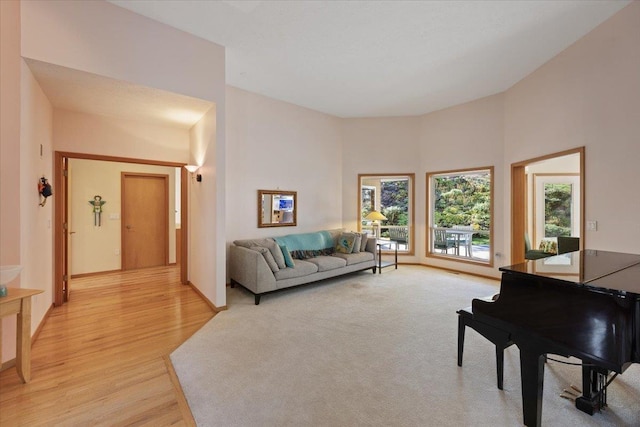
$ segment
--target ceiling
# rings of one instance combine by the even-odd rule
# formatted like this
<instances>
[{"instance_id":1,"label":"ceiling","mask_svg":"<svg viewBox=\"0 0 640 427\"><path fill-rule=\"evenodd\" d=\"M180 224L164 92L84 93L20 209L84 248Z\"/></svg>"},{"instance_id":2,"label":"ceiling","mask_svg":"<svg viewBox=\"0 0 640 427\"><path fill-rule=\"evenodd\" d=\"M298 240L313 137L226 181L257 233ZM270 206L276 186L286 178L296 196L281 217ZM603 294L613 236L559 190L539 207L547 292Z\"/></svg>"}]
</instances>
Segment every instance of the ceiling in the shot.
<instances>
[{"instance_id":1,"label":"ceiling","mask_svg":"<svg viewBox=\"0 0 640 427\"><path fill-rule=\"evenodd\" d=\"M214 105L207 101L156 89L136 85L126 82L30 59L24 59L45 94L53 106L61 109L117 118L121 118L189 129Z\"/></svg>"},{"instance_id":2,"label":"ceiling","mask_svg":"<svg viewBox=\"0 0 640 427\"><path fill-rule=\"evenodd\" d=\"M504 91L563 50L626 5L628 1L361 1L147 1L113 0L112 3L226 47L226 83L236 87L340 117L364 117L418 115Z\"/></svg>"},{"instance_id":3,"label":"ceiling","mask_svg":"<svg viewBox=\"0 0 640 427\"><path fill-rule=\"evenodd\" d=\"M383 1L171 1L133 1L113 0L109 2L226 47L226 84L339 117L366 117L419 115L504 91L549 60L626 5L630 1ZM209 102L27 59L28 65L54 107L103 115L164 123L189 128L212 106Z\"/></svg>"}]
</instances>

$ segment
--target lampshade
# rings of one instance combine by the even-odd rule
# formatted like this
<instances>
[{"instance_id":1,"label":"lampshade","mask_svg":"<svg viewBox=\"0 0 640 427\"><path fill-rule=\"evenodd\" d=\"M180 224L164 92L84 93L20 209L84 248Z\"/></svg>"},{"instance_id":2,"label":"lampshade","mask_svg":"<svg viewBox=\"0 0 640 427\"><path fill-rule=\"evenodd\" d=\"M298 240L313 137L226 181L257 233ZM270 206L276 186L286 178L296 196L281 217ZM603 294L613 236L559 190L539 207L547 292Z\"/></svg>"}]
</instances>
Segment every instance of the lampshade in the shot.
<instances>
[{"instance_id":1,"label":"lampshade","mask_svg":"<svg viewBox=\"0 0 640 427\"><path fill-rule=\"evenodd\" d=\"M192 173L196 172L199 168L199 166L195 165L185 165L185 170L186 168L188 172Z\"/></svg>"},{"instance_id":2,"label":"lampshade","mask_svg":"<svg viewBox=\"0 0 640 427\"><path fill-rule=\"evenodd\" d=\"M375 210L373 210L366 216L365 217L366 220L376 221L385 220L387 219L384 215L379 212Z\"/></svg>"}]
</instances>

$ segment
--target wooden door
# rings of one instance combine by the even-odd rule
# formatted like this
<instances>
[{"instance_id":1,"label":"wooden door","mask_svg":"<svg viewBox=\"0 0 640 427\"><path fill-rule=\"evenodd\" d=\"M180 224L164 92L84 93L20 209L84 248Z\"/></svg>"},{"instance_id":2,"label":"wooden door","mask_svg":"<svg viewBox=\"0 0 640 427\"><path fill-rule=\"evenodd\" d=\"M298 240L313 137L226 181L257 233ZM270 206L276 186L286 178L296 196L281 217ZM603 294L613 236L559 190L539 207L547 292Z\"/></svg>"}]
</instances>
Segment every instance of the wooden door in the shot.
<instances>
[{"instance_id":1,"label":"wooden door","mask_svg":"<svg viewBox=\"0 0 640 427\"><path fill-rule=\"evenodd\" d=\"M122 251L122 270L130 270L164 265L168 265L168 187L169 179L168 175L122 172Z\"/></svg>"}]
</instances>

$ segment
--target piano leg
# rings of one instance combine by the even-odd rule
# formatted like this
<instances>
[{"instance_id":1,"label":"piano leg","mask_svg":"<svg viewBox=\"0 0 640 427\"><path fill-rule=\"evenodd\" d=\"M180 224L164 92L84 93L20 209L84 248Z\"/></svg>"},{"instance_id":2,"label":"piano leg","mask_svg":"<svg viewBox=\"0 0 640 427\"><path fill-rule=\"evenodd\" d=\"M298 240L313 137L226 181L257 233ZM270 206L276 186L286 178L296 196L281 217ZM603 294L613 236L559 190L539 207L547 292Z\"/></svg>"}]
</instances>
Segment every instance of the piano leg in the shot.
<instances>
[{"instance_id":1,"label":"piano leg","mask_svg":"<svg viewBox=\"0 0 640 427\"><path fill-rule=\"evenodd\" d=\"M575 400L576 408L590 415L599 410L606 405L606 391L603 387L606 383L609 371L603 368L588 366L582 366L583 395Z\"/></svg>"},{"instance_id":2,"label":"piano leg","mask_svg":"<svg viewBox=\"0 0 640 427\"><path fill-rule=\"evenodd\" d=\"M546 355L520 348L521 379L523 408L524 424L529 427L540 427L541 423L543 392L544 368Z\"/></svg>"}]
</instances>

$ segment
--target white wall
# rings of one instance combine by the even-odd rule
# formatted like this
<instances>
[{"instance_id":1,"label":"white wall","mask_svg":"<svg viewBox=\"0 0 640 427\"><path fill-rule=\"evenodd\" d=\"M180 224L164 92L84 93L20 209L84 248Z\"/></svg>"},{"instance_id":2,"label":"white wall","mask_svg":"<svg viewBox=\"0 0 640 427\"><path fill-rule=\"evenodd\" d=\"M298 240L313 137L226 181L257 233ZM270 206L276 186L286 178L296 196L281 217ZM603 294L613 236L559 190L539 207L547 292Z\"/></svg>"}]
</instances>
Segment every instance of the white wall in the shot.
<instances>
[{"instance_id":1,"label":"white wall","mask_svg":"<svg viewBox=\"0 0 640 427\"><path fill-rule=\"evenodd\" d=\"M217 185L204 196L208 206L215 206L215 215L209 217L197 235L191 234L187 238L197 247L189 253L189 280L201 290L213 280L214 293L202 291L216 305L224 305L225 275L225 258L217 253L213 257L204 250L211 242L224 241L224 189L225 163L214 153L224 153L225 63L223 47L141 16L107 2L47 1L22 2L22 55L32 59L129 82L143 86L161 89L209 101L215 104L215 138L211 139L204 161L204 170L215 171ZM187 163L192 154L176 157L166 151L158 152L149 141L139 140L144 146L119 144L104 146L95 145L91 138L86 138L78 151L127 157L140 157L153 160L167 160ZM190 220L197 218L201 212L190 210ZM191 271L207 271L192 278ZM60 139L55 140L61 144L59 150L66 143Z\"/></svg>"},{"instance_id":2,"label":"white wall","mask_svg":"<svg viewBox=\"0 0 640 427\"><path fill-rule=\"evenodd\" d=\"M425 248L426 194L426 173L456 169L490 166L495 166L494 207L502 207L503 199L500 184L503 178L502 164L503 138L503 95L496 95L418 117L353 119L343 119L344 160L343 167L343 221L347 228L357 228L358 173L415 173L415 256L402 255L402 261L459 269L486 275L497 275L495 268L491 268L436 259L426 258ZM494 209L494 240L502 238L501 231L502 218L501 209ZM502 245L496 245L493 252L502 252Z\"/></svg>"},{"instance_id":3,"label":"white wall","mask_svg":"<svg viewBox=\"0 0 640 427\"><path fill-rule=\"evenodd\" d=\"M51 137L53 109L46 97L25 63L21 60L21 103L20 120L21 126L20 139L20 170L19 179L12 180L15 186L19 188L20 194L19 207L14 205L20 213L20 222L15 225L20 230L19 262L23 267L19 282L13 282L11 286L41 290L45 292L32 297L32 314L31 323L32 331L36 329L51 306L53 295L51 284L53 277L53 260L51 255L53 246L52 233L52 202L50 197L44 207L40 205L40 199L37 185L42 176L52 180L52 141ZM3 320L3 361L9 360L15 357L16 315ZM42 157L39 153L42 144ZM2 204L6 202L3 195ZM16 249L10 248L11 253Z\"/></svg>"},{"instance_id":4,"label":"white wall","mask_svg":"<svg viewBox=\"0 0 640 427\"><path fill-rule=\"evenodd\" d=\"M168 234L169 263L176 263L176 239L175 208L176 168L159 166L80 159L69 159L69 197L70 239L69 262L71 275L120 270L122 265L121 246L122 205L121 200L121 172L129 172L163 174L169 176L169 204L167 213L169 221ZM89 203L96 195L100 195L105 203L102 208L101 225L96 227L92 207ZM148 212L148 215L162 215L162 212ZM118 218L113 218L114 213Z\"/></svg>"},{"instance_id":5,"label":"white wall","mask_svg":"<svg viewBox=\"0 0 640 427\"><path fill-rule=\"evenodd\" d=\"M420 153L423 191L418 191L422 225L426 222L426 173L494 166L493 211L493 230L492 253L505 254L504 237L504 225L503 207L507 200L504 194L503 184L509 173L503 168L504 136L504 94L498 94L422 116ZM494 267L487 267L433 258L424 258L427 246L423 243L421 262L430 265L461 270L496 277L500 274L497 269L505 264L503 256L494 257ZM426 226L420 233L421 242L426 242Z\"/></svg>"},{"instance_id":6,"label":"white wall","mask_svg":"<svg viewBox=\"0 0 640 427\"><path fill-rule=\"evenodd\" d=\"M637 217L640 210L640 198L635 188L640 179L638 134L640 134L640 14L640 2L633 2L507 91L505 99L505 168L512 163L585 145L585 220L598 220L598 230L585 232L585 247L623 252L640 253L640 222ZM504 204L505 218L510 217L510 205ZM510 224L505 223L505 232L508 237ZM510 191L508 182L504 191Z\"/></svg>"},{"instance_id":7,"label":"white wall","mask_svg":"<svg viewBox=\"0 0 640 427\"><path fill-rule=\"evenodd\" d=\"M22 62L19 49L20 41L20 4L16 1L0 1L0 157L0 265L11 265L20 264L21 241L20 172L20 113L21 105L20 92L21 66ZM8 316L1 319L3 332L2 341L3 354L0 354L0 363L15 357L15 316ZM20 276L10 284L15 287L21 286Z\"/></svg>"},{"instance_id":8,"label":"white wall","mask_svg":"<svg viewBox=\"0 0 640 427\"><path fill-rule=\"evenodd\" d=\"M343 196L342 163L345 157L341 150L340 119L304 108L228 86L227 91L227 155L226 160L228 165L226 210L227 218L227 241L248 238L280 235L341 227L343 218ZM297 227L257 228L257 189L297 191Z\"/></svg>"},{"instance_id":9,"label":"white wall","mask_svg":"<svg viewBox=\"0 0 640 427\"><path fill-rule=\"evenodd\" d=\"M75 153L96 154L108 156L133 158L172 162L182 162L187 163L189 159L189 131L177 127L152 124L131 120L120 119L65 110L56 108L54 112L54 140L55 150Z\"/></svg>"}]
</instances>

